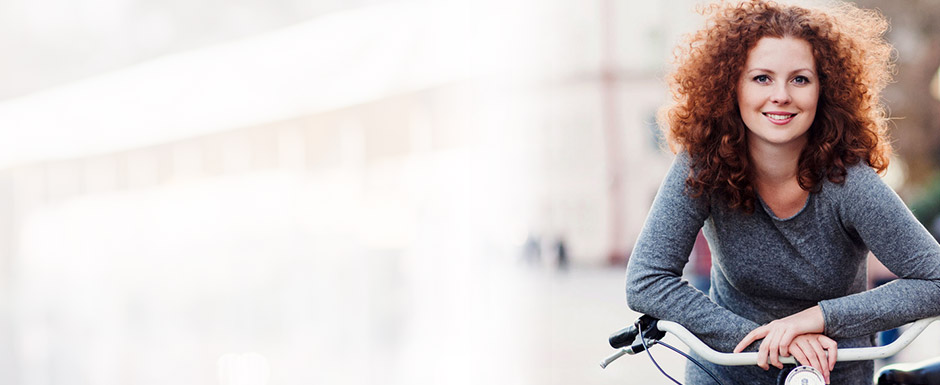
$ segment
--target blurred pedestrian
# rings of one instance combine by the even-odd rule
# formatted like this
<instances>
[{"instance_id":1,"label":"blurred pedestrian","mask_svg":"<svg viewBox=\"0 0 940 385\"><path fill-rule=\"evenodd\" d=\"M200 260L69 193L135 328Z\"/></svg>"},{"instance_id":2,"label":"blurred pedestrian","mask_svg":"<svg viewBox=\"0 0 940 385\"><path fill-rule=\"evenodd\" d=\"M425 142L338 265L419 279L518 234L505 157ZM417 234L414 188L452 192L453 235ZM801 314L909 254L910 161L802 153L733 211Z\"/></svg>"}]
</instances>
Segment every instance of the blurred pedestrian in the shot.
<instances>
[{"instance_id":1,"label":"blurred pedestrian","mask_svg":"<svg viewBox=\"0 0 940 385\"><path fill-rule=\"evenodd\" d=\"M563 237L559 237L556 242L555 249L556 249L557 267L560 270L567 270L569 263L568 256L566 248L564 239Z\"/></svg>"},{"instance_id":2,"label":"blurred pedestrian","mask_svg":"<svg viewBox=\"0 0 940 385\"><path fill-rule=\"evenodd\" d=\"M523 257L525 261L529 264L533 265L537 265L541 263L541 247L539 239L534 235L530 233L527 237L523 246Z\"/></svg>"}]
</instances>

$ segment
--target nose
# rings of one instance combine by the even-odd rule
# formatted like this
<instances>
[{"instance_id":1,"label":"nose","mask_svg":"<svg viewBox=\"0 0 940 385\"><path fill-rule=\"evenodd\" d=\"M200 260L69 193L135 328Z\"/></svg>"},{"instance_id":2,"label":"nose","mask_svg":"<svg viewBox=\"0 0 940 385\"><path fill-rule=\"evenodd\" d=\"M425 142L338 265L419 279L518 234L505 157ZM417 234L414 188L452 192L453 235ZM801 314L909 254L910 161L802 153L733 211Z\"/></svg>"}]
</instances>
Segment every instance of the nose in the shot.
<instances>
[{"instance_id":1,"label":"nose","mask_svg":"<svg viewBox=\"0 0 940 385\"><path fill-rule=\"evenodd\" d=\"M775 86L772 92L771 97L771 102L775 104L781 105L785 105L790 103L791 99L788 88L786 84L780 84Z\"/></svg>"}]
</instances>

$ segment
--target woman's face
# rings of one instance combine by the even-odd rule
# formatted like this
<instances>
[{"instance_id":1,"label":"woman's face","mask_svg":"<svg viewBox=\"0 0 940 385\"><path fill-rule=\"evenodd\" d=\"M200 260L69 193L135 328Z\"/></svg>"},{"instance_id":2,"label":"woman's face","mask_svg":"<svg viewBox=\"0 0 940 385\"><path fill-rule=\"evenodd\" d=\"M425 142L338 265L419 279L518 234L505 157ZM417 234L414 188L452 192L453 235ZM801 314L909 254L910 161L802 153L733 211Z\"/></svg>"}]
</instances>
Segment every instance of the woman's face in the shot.
<instances>
[{"instance_id":1,"label":"woman's face","mask_svg":"<svg viewBox=\"0 0 940 385\"><path fill-rule=\"evenodd\" d=\"M766 148L766 146L792 146L801 149L806 142L806 134L815 117L820 88L811 46L804 40L793 38L778 38L764 37L758 41L748 54L744 69L737 87L737 99L742 119L748 130L748 144L751 149Z\"/></svg>"}]
</instances>

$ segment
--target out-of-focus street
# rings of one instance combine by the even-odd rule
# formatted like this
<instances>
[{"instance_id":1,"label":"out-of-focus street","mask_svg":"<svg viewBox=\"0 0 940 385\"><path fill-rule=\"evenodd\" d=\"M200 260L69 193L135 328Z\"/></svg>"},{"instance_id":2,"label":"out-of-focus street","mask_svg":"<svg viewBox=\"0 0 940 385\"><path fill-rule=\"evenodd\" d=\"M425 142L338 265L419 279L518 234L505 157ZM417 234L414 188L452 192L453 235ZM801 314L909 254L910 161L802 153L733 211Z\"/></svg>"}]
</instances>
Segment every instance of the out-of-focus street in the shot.
<instances>
[{"instance_id":1,"label":"out-of-focus street","mask_svg":"<svg viewBox=\"0 0 940 385\"><path fill-rule=\"evenodd\" d=\"M409 317L411 325L425 325L397 355L397 368L411 368L384 380L394 383L429 383L452 384L490 383L499 384L658 384L666 380L655 368L646 355L624 356L604 369L599 366L601 360L615 351L607 343L607 336L633 322L639 314L628 310L624 300L624 270L617 268L576 268L563 271L520 265L501 270L493 269L478 275L479 286L468 293L454 287L441 287L439 292L416 293L418 297L432 298L442 291L458 293L457 302L465 302L461 317L455 320L450 305L431 312L417 311ZM685 362L682 357L661 347L653 347L652 352L667 373L681 379ZM666 341L678 347L685 347L670 335ZM425 350L420 347L424 339L428 339Z\"/></svg>"},{"instance_id":2,"label":"out-of-focus street","mask_svg":"<svg viewBox=\"0 0 940 385\"><path fill-rule=\"evenodd\" d=\"M527 376L524 384L655 384L669 382L653 365L646 355L624 356L602 370L599 361L615 351L606 343L609 334L633 322L639 315L628 309L624 297L624 271L616 268L600 269L575 269L565 272L547 272L530 271L519 274L530 286L523 290L532 303L524 306L532 309L531 313L522 315L523 325L532 325L522 333L522 341L537 341L528 349L532 356L525 361ZM678 379L683 377L685 359L667 349L654 347L651 352L666 372ZM683 346L670 336L666 341L679 348Z\"/></svg>"}]
</instances>

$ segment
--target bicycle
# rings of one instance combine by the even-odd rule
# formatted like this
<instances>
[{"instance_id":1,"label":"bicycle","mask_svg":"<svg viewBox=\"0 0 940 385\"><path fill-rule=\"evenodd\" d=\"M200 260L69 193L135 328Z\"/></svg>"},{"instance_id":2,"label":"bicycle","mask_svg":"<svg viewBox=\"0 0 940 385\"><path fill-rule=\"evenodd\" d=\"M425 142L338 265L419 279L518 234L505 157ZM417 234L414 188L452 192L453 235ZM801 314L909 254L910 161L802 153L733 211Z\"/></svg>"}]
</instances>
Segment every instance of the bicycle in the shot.
<instances>
[{"instance_id":1,"label":"bicycle","mask_svg":"<svg viewBox=\"0 0 940 385\"><path fill-rule=\"evenodd\" d=\"M667 332L673 334L691 350L700 357L715 364L727 366L744 366L757 364L757 352L725 353L715 351L680 324L643 315L635 323L612 334L607 341L617 352L600 362L600 367L605 368L615 360L625 355L632 355L646 351L656 367L668 378L677 384L681 384L665 372L652 357L648 349L654 345L662 345L682 355L706 371L719 384L723 384L719 379L691 356L661 341ZM940 358L915 364L895 364L884 367L876 375L875 385L899 385L903 384L932 385L940 385ZM861 348L840 348L837 352L837 361L855 361L881 359L890 357L906 347L931 323L940 320L939 316L915 321L893 342L887 345ZM786 385L824 385L822 374L814 368L807 366L797 366L788 371L782 372L776 383ZM799 365L793 357L779 357L782 363ZM635 341L639 335L639 342Z\"/></svg>"}]
</instances>

